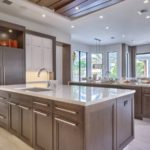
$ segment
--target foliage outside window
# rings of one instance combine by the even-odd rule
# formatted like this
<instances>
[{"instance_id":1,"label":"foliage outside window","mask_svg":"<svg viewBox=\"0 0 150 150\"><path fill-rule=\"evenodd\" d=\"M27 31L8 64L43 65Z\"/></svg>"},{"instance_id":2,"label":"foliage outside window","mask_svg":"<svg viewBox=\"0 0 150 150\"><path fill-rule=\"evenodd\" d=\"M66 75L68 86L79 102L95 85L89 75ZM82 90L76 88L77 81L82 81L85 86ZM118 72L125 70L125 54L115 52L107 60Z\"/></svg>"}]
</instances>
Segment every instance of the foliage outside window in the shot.
<instances>
[{"instance_id":1,"label":"foliage outside window","mask_svg":"<svg viewBox=\"0 0 150 150\"><path fill-rule=\"evenodd\" d=\"M74 51L73 58L73 81L79 81L83 79L81 78L86 78L87 76L87 54L86 52L78 51Z\"/></svg>"},{"instance_id":2,"label":"foliage outside window","mask_svg":"<svg viewBox=\"0 0 150 150\"><path fill-rule=\"evenodd\" d=\"M149 69L150 63L149 65L150 61L149 62L150 58L150 54L140 54L136 56L136 77L149 77Z\"/></svg>"},{"instance_id":3,"label":"foliage outside window","mask_svg":"<svg viewBox=\"0 0 150 150\"><path fill-rule=\"evenodd\" d=\"M109 71L108 69L109 73L109 78L117 79L118 77L118 65L117 60L118 60L117 56L117 52L109 52L108 55L108 67Z\"/></svg>"},{"instance_id":4,"label":"foliage outside window","mask_svg":"<svg viewBox=\"0 0 150 150\"><path fill-rule=\"evenodd\" d=\"M92 54L91 57L91 63L92 67L91 65L92 69L92 76L95 74L97 74L98 77L102 77L102 54L100 53L96 54Z\"/></svg>"}]
</instances>

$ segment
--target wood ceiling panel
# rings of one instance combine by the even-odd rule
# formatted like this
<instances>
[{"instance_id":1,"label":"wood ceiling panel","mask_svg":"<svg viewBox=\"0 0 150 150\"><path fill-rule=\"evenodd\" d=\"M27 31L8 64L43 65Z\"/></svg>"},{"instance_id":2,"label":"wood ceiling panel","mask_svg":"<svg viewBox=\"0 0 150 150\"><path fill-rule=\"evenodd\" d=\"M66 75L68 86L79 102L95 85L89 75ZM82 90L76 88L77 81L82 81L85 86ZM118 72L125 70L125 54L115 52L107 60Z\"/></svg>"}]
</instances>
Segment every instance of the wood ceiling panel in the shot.
<instances>
[{"instance_id":1,"label":"wood ceiling panel","mask_svg":"<svg viewBox=\"0 0 150 150\"><path fill-rule=\"evenodd\" d=\"M60 14L69 17L71 19L75 19L83 16L94 12L107 7L111 6L125 0L27 0L29 1L39 5L44 6L55 11ZM74 8L78 6L80 8L77 10Z\"/></svg>"}]
</instances>

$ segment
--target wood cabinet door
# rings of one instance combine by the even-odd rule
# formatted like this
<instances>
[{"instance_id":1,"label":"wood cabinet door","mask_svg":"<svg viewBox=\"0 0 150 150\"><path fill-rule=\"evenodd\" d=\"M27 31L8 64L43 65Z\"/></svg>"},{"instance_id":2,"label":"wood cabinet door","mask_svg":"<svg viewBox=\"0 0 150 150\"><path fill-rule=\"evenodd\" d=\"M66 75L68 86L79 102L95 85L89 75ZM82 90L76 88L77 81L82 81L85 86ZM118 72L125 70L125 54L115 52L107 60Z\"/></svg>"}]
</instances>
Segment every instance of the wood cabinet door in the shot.
<instances>
[{"instance_id":1,"label":"wood cabinet door","mask_svg":"<svg viewBox=\"0 0 150 150\"><path fill-rule=\"evenodd\" d=\"M27 143L27 144L32 145L32 117L33 119L32 114L32 110L28 107L19 105L21 106L19 106L20 110L20 122L19 120L20 124L20 135L21 139Z\"/></svg>"},{"instance_id":2,"label":"wood cabinet door","mask_svg":"<svg viewBox=\"0 0 150 150\"><path fill-rule=\"evenodd\" d=\"M85 149L83 147L83 136L82 132L83 132L82 128L78 123L78 125L65 119L66 118L60 117L55 115L54 118L54 150L81 150Z\"/></svg>"},{"instance_id":3,"label":"wood cabinet door","mask_svg":"<svg viewBox=\"0 0 150 150\"><path fill-rule=\"evenodd\" d=\"M131 96L127 96L129 97L125 97L118 99L117 100L117 150L122 150L126 144L127 143L131 141L134 137L134 126L133 119L134 121L133 108L133 97Z\"/></svg>"},{"instance_id":4,"label":"wood cabinet door","mask_svg":"<svg viewBox=\"0 0 150 150\"><path fill-rule=\"evenodd\" d=\"M9 102L9 128L10 132L11 132L17 136L19 136L19 107L15 104L17 103L11 102Z\"/></svg>"},{"instance_id":5,"label":"wood cabinet door","mask_svg":"<svg viewBox=\"0 0 150 150\"><path fill-rule=\"evenodd\" d=\"M53 150L52 140L53 136L52 131L52 114L49 114L49 115L45 113L37 111L34 110L33 125L34 146L35 150Z\"/></svg>"},{"instance_id":6,"label":"wood cabinet door","mask_svg":"<svg viewBox=\"0 0 150 150\"><path fill-rule=\"evenodd\" d=\"M7 100L1 97L0 98L0 126L4 127L5 128L9 127L8 126L8 107Z\"/></svg>"},{"instance_id":7,"label":"wood cabinet door","mask_svg":"<svg viewBox=\"0 0 150 150\"><path fill-rule=\"evenodd\" d=\"M3 67L4 81L4 85L19 84L25 83L25 66L24 62L25 64L24 57L24 51L21 49L16 49L7 48L3 49Z\"/></svg>"},{"instance_id":8,"label":"wood cabinet door","mask_svg":"<svg viewBox=\"0 0 150 150\"><path fill-rule=\"evenodd\" d=\"M144 94L142 98L143 108L143 116L146 117L150 118L150 94Z\"/></svg>"}]
</instances>

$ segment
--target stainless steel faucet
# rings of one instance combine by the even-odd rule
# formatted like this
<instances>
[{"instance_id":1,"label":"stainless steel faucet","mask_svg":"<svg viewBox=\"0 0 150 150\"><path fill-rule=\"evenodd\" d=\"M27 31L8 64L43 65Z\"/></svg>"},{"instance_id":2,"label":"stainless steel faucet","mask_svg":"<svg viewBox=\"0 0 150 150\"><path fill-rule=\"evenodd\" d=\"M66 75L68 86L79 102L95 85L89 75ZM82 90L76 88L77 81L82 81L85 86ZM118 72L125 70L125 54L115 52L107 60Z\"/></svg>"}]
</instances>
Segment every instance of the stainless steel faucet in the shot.
<instances>
[{"instance_id":1,"label":"stainless steel faucet","mask_svg":"<svg viewBox=\"0 0 150 150\"><path fill-rule=\"evenodd\" d=\"M44 70L47 74L47 78L48 84L48 89L51 85L51 82L49 80L49 71L45 68L41 68L38 72L37 76L40 77L40 75Z\"/></svg>"}]
</instances>

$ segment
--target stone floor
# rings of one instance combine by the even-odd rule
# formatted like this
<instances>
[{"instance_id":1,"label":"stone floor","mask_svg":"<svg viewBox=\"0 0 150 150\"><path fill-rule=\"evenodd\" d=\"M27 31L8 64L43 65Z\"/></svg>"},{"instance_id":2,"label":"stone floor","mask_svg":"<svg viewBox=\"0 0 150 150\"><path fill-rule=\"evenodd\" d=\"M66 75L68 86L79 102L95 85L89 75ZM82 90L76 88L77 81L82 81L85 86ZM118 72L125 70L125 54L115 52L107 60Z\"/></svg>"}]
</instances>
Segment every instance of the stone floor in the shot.
<instances>
[{"instance_id":1,"label":"stone floor","mask_svg":"<svg viewBox=\"0 0 150 150\"><path fill-rule=\"evenodd\" d=\"M124 150L150 150L150 120L146 120L142 121L138 120L135 120L135 137L134 141L129 144ZM5 130L1 128L0 129L0 150L33 150L32 148L27 145L19 139L11 134L9 133Z\"/></svg>"}]
</instances>

